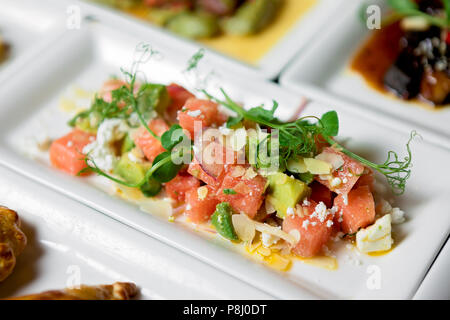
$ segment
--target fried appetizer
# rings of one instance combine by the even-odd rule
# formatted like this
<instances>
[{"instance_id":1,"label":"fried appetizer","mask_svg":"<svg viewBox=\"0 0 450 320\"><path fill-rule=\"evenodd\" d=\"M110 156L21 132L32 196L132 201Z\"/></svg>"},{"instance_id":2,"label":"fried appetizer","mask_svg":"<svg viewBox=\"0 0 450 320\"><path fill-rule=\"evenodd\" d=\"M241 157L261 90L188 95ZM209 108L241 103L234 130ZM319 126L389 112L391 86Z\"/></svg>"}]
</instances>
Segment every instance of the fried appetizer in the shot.
<instances>
[{"instance_id":1,"label":"fried appetizer","mask_svg":"<svg viewBox=\"0 0 450 320\"><path fill-rule=\"evenodd\" d=\"M10 50L9 50L10 48L8 44L4 42L0 34L0 63L7 58L8 55Z\"/></svg>"},{"instance_id":2,"label":"fried appetizer","mask_svg":"<svg viewBox=\"0 0 450 320\"><path fill-rule=\"evenodd\" d=\"M0 206L0 282L6 279L12 272L16 263L16 257L21 254L27 243L27 239L24 233L20 229L20 220L18 215L16 212L5 207Z\"/></svg>"},{"instance_id":3,"label":"fried appetizer","mask_svg":"<svg viewBox=\"0 0 450 320\"><path fill-rule=\"evenodd\" d=\"M138 290L135 284L123 282L117 282L111 285L104 285L92 286L82 285L77 288L68 288L61 290L52 290L37 294L33 294L20 297L11 298L8 300L129 300L138 294Z\"/></svg>"}]
</instances>

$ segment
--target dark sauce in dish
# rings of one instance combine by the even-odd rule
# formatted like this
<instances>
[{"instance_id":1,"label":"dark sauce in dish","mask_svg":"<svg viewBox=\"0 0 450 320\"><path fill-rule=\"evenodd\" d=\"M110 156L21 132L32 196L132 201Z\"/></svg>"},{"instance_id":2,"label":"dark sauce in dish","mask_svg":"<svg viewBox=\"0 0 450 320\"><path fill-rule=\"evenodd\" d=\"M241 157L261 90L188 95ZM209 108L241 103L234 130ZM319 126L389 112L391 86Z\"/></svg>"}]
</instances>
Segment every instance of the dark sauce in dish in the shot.
<instances>
[{"instance_id":1,"label":"dark sauce in dish","mask_svg":"<svg viewBox=\"0 0 450 320\"><path fill-rule=\"evenodd\" d=\"M403 100L419 102L435 109L450 105L450 61L449 38L446 30L432 26L422 31L404 31L399 21L375 31L355 55L351 64L351 69L361 74L369 85L379 91L392 93Z\"/></svg>"}]
</instances>

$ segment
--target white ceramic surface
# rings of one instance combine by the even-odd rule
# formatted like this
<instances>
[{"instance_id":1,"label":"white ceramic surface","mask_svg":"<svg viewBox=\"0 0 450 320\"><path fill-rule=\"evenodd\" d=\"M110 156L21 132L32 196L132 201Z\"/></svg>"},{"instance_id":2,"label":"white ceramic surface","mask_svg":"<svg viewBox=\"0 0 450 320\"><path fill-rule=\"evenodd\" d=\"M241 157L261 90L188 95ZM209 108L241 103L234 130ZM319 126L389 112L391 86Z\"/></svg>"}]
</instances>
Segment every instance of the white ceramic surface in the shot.
<instances>
[{"instance_id":1,"label":"white ceramic surface","mask_svg":"<svg viewBox=\"0 0 450 320\"><path fill-rule=\"evenodd\" d=\"M0 33L6 42L10 45L11 49L10 56L0 66L0 82L6 81L11 75L12 69L16 69L40 53L42 49L49 41L53 41L65 31L64 18L51 1L43 0L37 6L35 1L31 0L0 0Z\"/></svg>"},{"instance_id":2,"label":"white ceramic surface","mask_svg":"<svg viewBox=\"0 0 450 320\"><path fill-rule=\"evenodd\" d=\"M217 69L239 73L249 77L272 79L276 78L284 67L296 54L301 53L304 48L308 46L312 38L323 29L326 24L333 16L345 1L341 0L318 0L318 3L295 24L292 28L259 62L255 67L220 53L214 50L209 50L210 56L214 61ZM80 5L83 15L89 15L95 17L101 21L105 21L125 29L133 28L139 36L145 36L149 39L156 38L160 41L170 43L180 51L191 51L202 45L198 43L178 36L165 30L134 18L127 14L108 8L85 1L76 0L68 3L69 4L76 3Z\"/></svg>"},{"instance_id":3,"label":"white ceramic surface","mask_svg":"<svg viewBox=\"0 0 450 320\"><path fill-rule=\"evenodd\" d=\"M22 255L18 258L16 267L11 276L0 284L0 298L34 293L79 284L106 284L118 281L132 281L140 287L140 299L272 299L272 297L227 274L218 271L192 257L109 218L104 215L5 168L0 167L0 204L17 211L22 221L22 229L28 237L28 243Z\"/></svg>"},{"instance_id":4,"label":"white ceramic surface","mask_svg":"<svg viewBox=\"0 0 450 320\"><path fill-rule=\"evenodd\" d=\"M231 246L222 241L208 241L199 235L177 225L142 212L132 205L110 196L79 179L67 176L50 168L47 161L35 162L21 153L22 140L45 130L50 137L58 137L69 130L65 125L68 115L61 112L58 106L60 97L68 94L74 85L93 90L97 89L105 78L112 74L117 74L119 67L129 65L136 43L143 41L130 32L120 31L103 24L86 24L81 31L68 31L64 37L20 73L16 74L6 86L0 89L0 98L4 103L0 113L0 163L26 175L144 233L173 246L277 298L409 298L413 296L435 256L450 232L450 216L446 205L450 192L449 184L442 177L442 169L450 160L450 153L421 140L413 142L414 170L406 195L397 198L397 204L406 211L408 220L396 230L398 243L392 252L382 257L359 256L355 251L344 248L338 252L339 269L333 272L297 262L289 273L279 274L248 260L232 250ZM352 137L347 143L351 148L375 161L383 161L387 151L392 149L403 153L409 134L410 126L390 128L383 119L368 119L339 106L325 106L312 102L306 108L306 113L316 115L336 107L341 117L341 137ZM217 72L209 83L212 91L217 92L217 83L222 84L232 97L251 107L275 98L280 102L280 116L286 120L296 114L304 99L267 82L246 79ZM192 52L181 52L174 50L171 43L162 43L153 38L153 47L162 53L161 58L153 60L142 68L148 79L163 82L176 81L186 85L192 84L181 71ZM374 271L381 275L381 286L375 289L368 284ZM16 95L18 87L27 94ZM39 81L30 78L34 74L39 75ZM358 261L356 265L347 261Z\"/></svg>"},{"instance_id":5,"label":"white ceramic surface","mask_svg":"<svg viewBox=\"0 0 450 320\"><path fill-rule=\"evenodd\" d=\"M448 240L436 260L434 262L431 268L416 294L413 299L438 300L450 300L450 279L449 275L450 265L450 243Z\"/></svg>"},{"instance_id":6,"label":"white ceramic surface","mask_svg":"<svg viewBox=\"0 0 450 320\"><path fill-rule=\"evenodd\" d=\"M326 102L332 101L352 107L355 113L368 117L375 117L379 114L383 114L391 118L409 123L420 132L429 141L450 148L450 107L437 111L431 111L413 104L407 103L374 90L368 86L360 76L349 70L349 63L358 49L364 42L369 33L368 29L363 25L359 18L358 11L364 1L348 1L339 9L339 15L330 26L317 36L316 41L311 44L307 50L285 69L280 79L281 84L293 90ZM383 1L374 0L369 2L382 4Z\"/></svg>"}]
</instances>

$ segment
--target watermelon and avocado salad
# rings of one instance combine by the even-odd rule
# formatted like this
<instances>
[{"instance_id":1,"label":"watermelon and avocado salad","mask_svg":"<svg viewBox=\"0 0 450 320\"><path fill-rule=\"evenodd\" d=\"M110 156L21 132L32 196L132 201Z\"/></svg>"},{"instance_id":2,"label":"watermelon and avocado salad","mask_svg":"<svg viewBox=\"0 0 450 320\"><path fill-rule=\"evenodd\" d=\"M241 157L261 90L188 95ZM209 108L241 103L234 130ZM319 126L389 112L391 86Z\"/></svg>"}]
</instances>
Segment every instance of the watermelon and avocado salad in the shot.
<instances>
[{"instance_id":1,"label":"watermelon and avocado salad","mask_svg":"<svg viewBox=\"0 0 450 320\"><path fill-rule=\"evenodd\" d=\"M332 240L340 239L356 243L356 247L363 253L389 251L393 243L391 232L392 225L404 222L404 213L377 194L377 178L384 177L395 193L403 193L411 171L411 138L406 145L407 155L403 159L391 150L384 164L376 164L350 151L338 142L339 122L336 111L326 112L321 118L306 116L291 122L282 122L274 116L278 106L275 101L271 109L261 106L245 109L222 90L222 98L218 98L202 89L196 94L175 83L167 85L153 83L139 82L135 75L128 74L128 80L111 79L106 81L93 100L90 108L79 113L68 122L71 131L53 142L49 150L50 161L54 167L71 175L83 178L92 174L100 175L113 183L137 190L143 197L170 198L174 208L183 208L182 214L170 217L173 222L182 217L194 225L210 225L219 236L235 244L253 245L258 242L262 247L287 256L314 257L327 253L327 244Z\"/></svg>"}]
</instances>

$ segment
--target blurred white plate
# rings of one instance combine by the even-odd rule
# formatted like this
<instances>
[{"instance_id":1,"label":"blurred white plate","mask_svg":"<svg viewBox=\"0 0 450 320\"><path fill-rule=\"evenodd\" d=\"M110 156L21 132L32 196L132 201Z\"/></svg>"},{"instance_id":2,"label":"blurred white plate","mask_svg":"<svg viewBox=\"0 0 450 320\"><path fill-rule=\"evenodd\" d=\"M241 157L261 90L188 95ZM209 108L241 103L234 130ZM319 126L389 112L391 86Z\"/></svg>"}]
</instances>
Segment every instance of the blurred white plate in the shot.
<instances>
[{"instance_id":1,"label":"blurred white plate","mask_svg":"<svg viewBox=\"0 0 450 320\"><path fill-rule=\"evenodd\" d=\"M369 87L361 77L350 70L349 65L353 57L369 35L369 31L359 19L358 11L363 3L368 1L348 1L339 9L340 16L334 21L333 26L326 29L309 48L292 63L282 74L280 80L281 84L295 91L305 93L323 101L323 91L330 93L344 104L351 105L356 113L371 117L381 112L391 118L405 120L420 132L427 136L428 140L450 148L450 107L435 111L430 111L411 103L403 102L399 99L380 93ZM374 0L369 2L383 4L383 1Z\"/></svg>"},{"instance_id":2,"label":"blurred white plate","mask_svg":"<svg viewBox=\"0 0 450 320\"><path fill-rule=\"evenodd\" d=\"M140 287L141 294L138 298L149 299L268 299L273 297L266 294L175 249L111 219L91 209L5 168L0 166L0 204L17 211L22 221L22 229L28 237L28 243L23 253L18 258L16 266L10 277L0 284L0 298L29 294L79 284L107 284L119 281L132 281Z\"/></svg>"},{"instance_id":3,"label":"blurred white plate","mask_svg":"<svg viewBox=\"0 0 450 320\"><path fill-rule=\"evenodd\" d=\"M30 59L36 56L49 41L53 41L64 32L64 18L54 6L51 1L43 0L37 5L36 1L30 0L0 0L0 34L6 43L10 44L10 55L4 62L0 64L0 82L6 81L11 75L11 67L17 66L21 66Z\"/></svg>"},{"instance_id":4,"label":"blurred white plate","mask_svg":"<svg viewBox=\"0 0 450 320\"><path fill-rule=\"evenodd\" d=\"M344 1L342 0L317 0L317 3L303 16L299 20L283 38L279 40L267 54L254 66L230 57L217 51L212 49L208 50L212 59L216 62L216 68L242 74L248 77L253 77L269 79L273 79L277 77L285 65L298 53L313 42L314 38L333 17ZM182 37L125 13L87 1L76 0L68 3L78 3L82 10L83 15L88 15L96 17L101 21L106 21L112 24L128 30L133 29L135 34L148 39L155 38L164 43L171 43L179 51L192 51L203 45L197 42L192 41Z\"/></svg>"},{"instance_id":5,"label":"blurred white plate","mask_svg":"<svg viewBox=\"0 0 450 320\"><path fill-rule=\"evenodd\" d=\"M136 44L141 40L124 31L111 28L103 24L87 24L83 30L69 32L44 55L37 57L35 63L13 78L0 91L3 107L0 111L0 159L1 163L151 236L175 247L278 298L405 298L412 297L440 247L450 231L450 216L446 205L450 192L448 183L442 179L442 170L450 160L450 153L421 141L414 141L414 170L407 193L397 199L399 206L406 211L409 220L397 229L398 243L390 254L380 257L358 256L356 252L344 247L337 253L340 268L336 271L330 271L297 262L288 273L279 274L249 260L232 250L233 246L223 241L208 241L199 234L140 211L136 207L97 189L82 179L68 176L51 168L46 157L37 162L24 156L22 151L24 138L36 137L45 131L52 138L58 137L70 130L65 124L69 116L59 110L59 98L70 93L74 85L95 91L110 74L118 74L119 66L129 66ZM351 148L375 161L383 161L388 150L404 151L410 128L392 130L382 125L385 121L370 121L337 107L341 118L342 137L352 137L348 144ZM268 82L247 79L217 72L208 80L208 86L216 93L219 82L232 97L248 106L253 106L276 99L280 104L279 114L284 120L295 116L304 99ZM161 58L149 62L141 68L148 80L163 82L177 81L185 85L191 84L182 72L192 52L180 52L172 49L171 43L161 43L154 39L153 47L161 52ZM381 287L376 290L366 284L375 269L381 272ZM306 113L316 115L333 108L314 103L306 106ZM206 66L211 67L211 62L204 60ZM18 89L25 94L17 95Z\"/></svg>"},{"instance_id":6,"label":"blurred white plate","mask_svg":"<svg viewBox=\"0 0 450 320\"><path fill-rule=\"evenodd\" d=\"M448 271L450 268L450 243L447 239L447 242L443 248L434 262L422 284L413 299L440 300L450 300L450 278L448 275Z\"/></svg>"}]
</instances>

